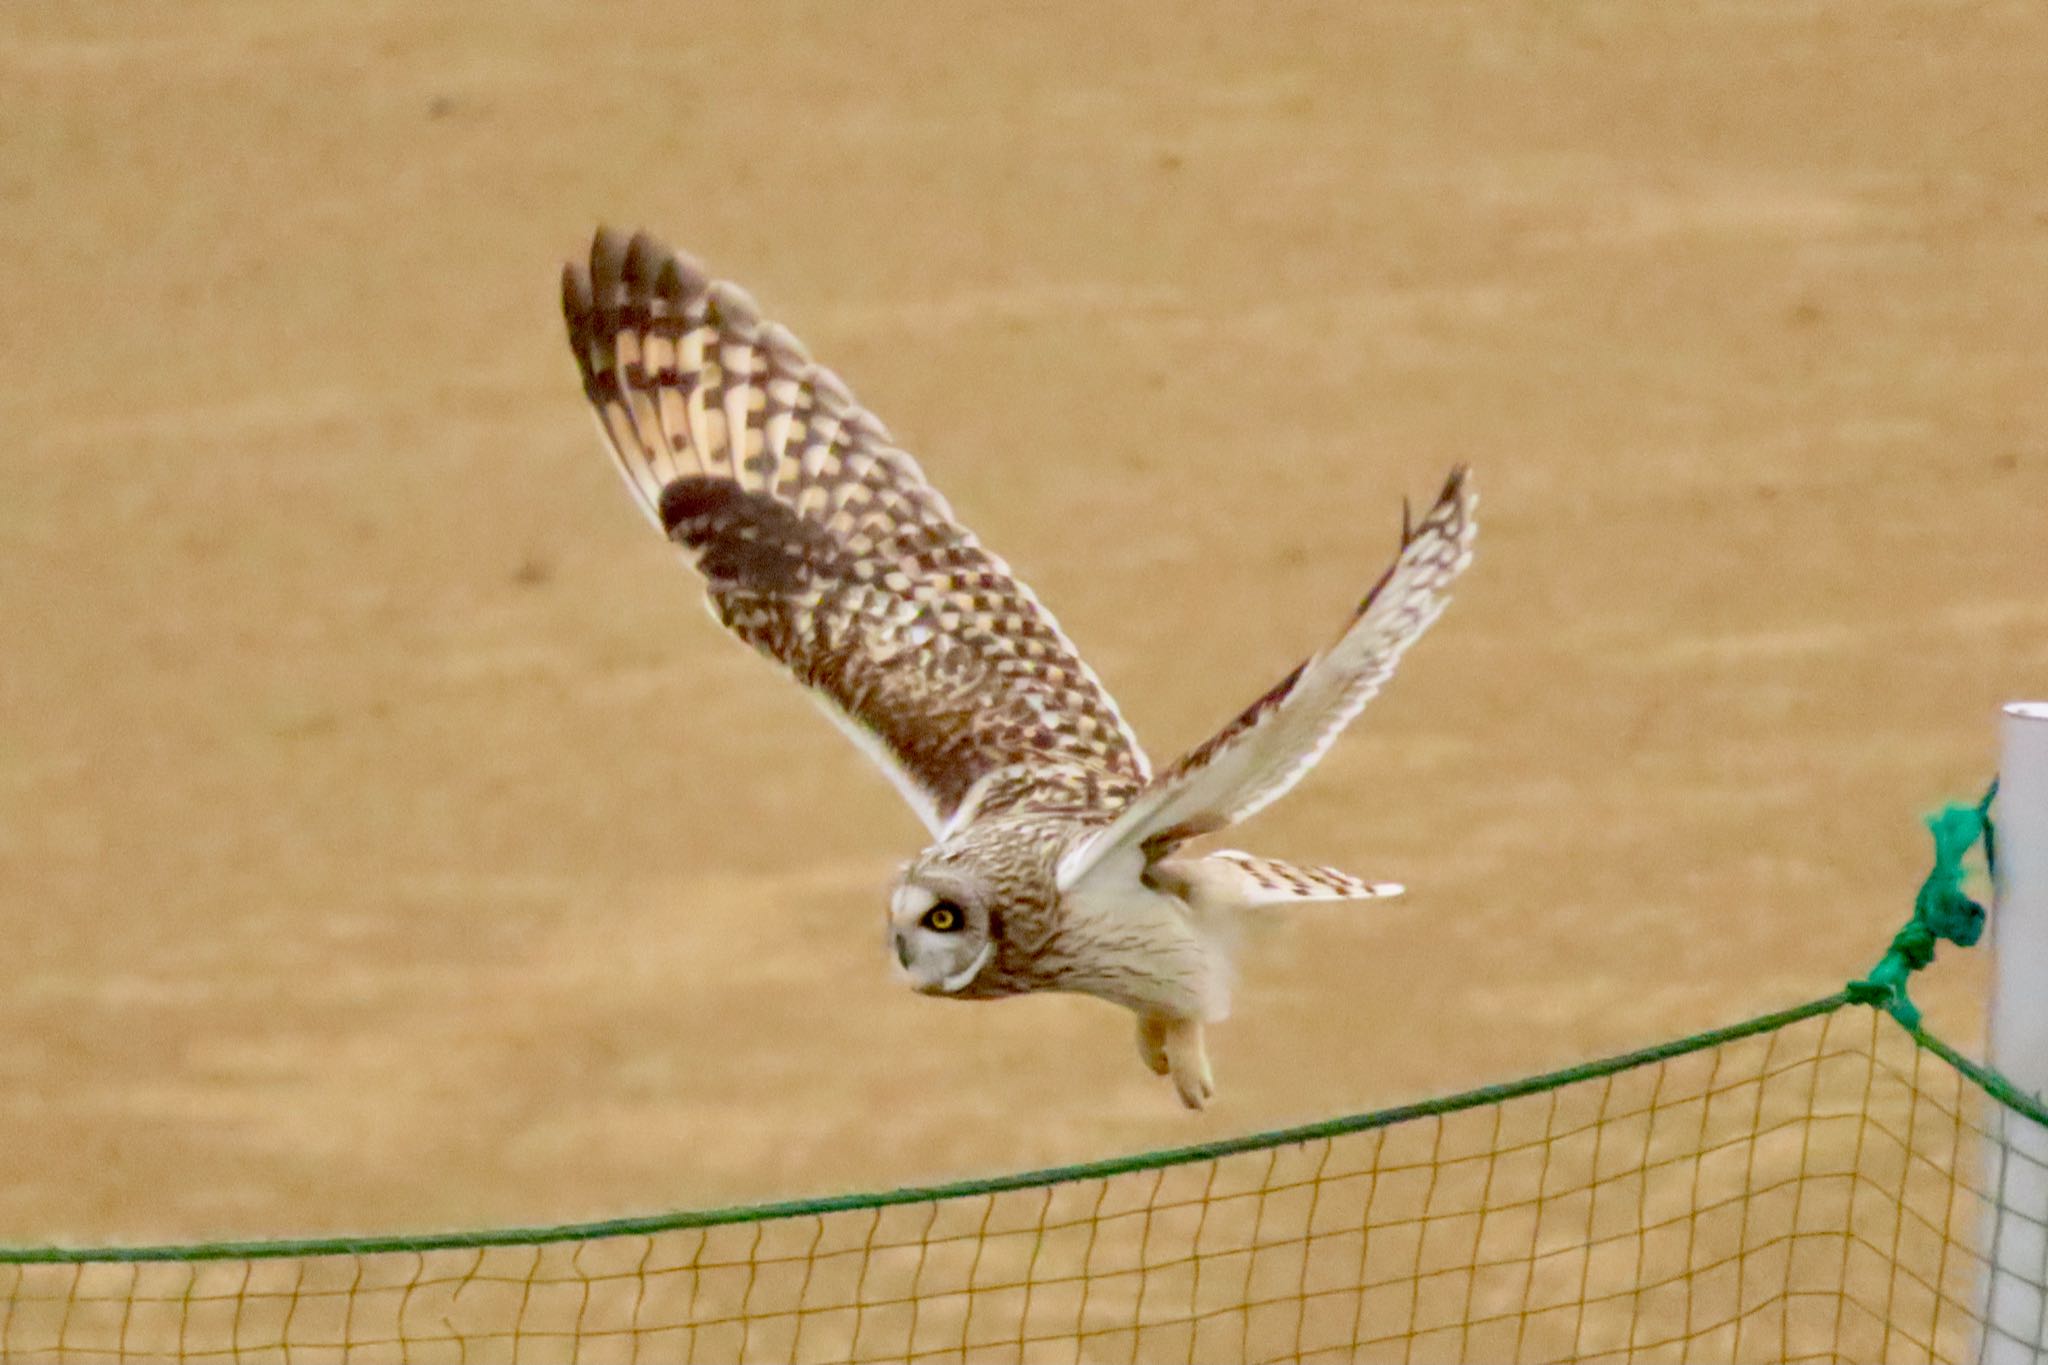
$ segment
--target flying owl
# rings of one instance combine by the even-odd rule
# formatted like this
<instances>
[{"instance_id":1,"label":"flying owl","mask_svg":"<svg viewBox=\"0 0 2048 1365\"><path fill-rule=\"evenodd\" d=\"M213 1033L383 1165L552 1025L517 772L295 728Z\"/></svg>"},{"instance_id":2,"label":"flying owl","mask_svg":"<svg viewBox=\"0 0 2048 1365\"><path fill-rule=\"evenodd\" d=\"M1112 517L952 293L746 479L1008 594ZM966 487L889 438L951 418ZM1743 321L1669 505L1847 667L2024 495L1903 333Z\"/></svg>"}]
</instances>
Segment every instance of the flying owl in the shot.
<instances>
[{"instance_id":1,"label":"flying owl","mask_svg":"<svg viewBox=\"0 0 2048 1365\"><path fill-rule=\"evenodd\" d=\"M1400 886L1232 851L1193 854L1183 845L1246 818L1284 794L1313 766L1446 605L1448 586L1470 561L1476 497L1459 467L1419 523L1404 517L1399 553L1331 645L1301 664L1210 739L1157 774L1103 685L1029 589L967 529L888 430L787 329L763 319L750 295L650 237L599 230L585 264L566 265L562 282L568 339L618 470L641 509L704 578L710 611L729 630L788 672L889 776L929 829L933 842L902 869L888 903L885 943L912 987L928 995L979 1001L1050 989L1091 995L1134 1011L1141 1059L1195 1109L1214 1096L1203 1027L1228 1013L1232 921L1251 907L1394 896Z\"/></svg>"}]
</instances>

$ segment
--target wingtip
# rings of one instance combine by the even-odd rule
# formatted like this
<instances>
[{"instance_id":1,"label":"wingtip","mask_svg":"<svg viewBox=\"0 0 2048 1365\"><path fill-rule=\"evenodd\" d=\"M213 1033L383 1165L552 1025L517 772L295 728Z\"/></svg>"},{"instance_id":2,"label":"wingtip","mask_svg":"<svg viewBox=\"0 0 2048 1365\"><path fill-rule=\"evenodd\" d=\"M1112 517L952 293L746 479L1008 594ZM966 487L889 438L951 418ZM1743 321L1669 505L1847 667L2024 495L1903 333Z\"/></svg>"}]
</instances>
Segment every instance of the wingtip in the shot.
<instances>
[{"instance_id":1,"label":"wingtip","mask_svg":"<svg viewBox=\"0 0 2048 1365\"><path fill-rule=\"evenodd\" d=\"M589 287L587 278L578 264L572 261L563 262L560 281L561 304L564 317L573 325L588 312Z\"/></svg>"},{"instance_id":2,"label":"wingtip","mask_svg":"<svg viewBox=\"0 0 2048 1365\"><path fill-rule=\"evenodd\" d=\"M754 342L765 324L759 306L745 288L727 281L716 281L710 285L707 296L711 310L720 326L742 340Z\"/></svg>"},{"instance_id":3,"label":"wingtip","mask_svg":"<svg viewBox=\"0 0 2048 1365\"><path fill-rule=\"evenodd\" d=\"M670 254L666 245L643 230L633 232L626 245L621 270L621 279L636 292L643 292L653 287L659 275L663 261Z\"/></svg>"},{"instance_id":4,"label":"wingtip","mask_svg":"<svg viewBox=\"0 0 2048 1365\"><path fill-rule=\"evenodd\" d=\"M652 304L665 303L679 308L711 288L714 283L699 260L644 229L628 232L603 223L593 233L588 255L587 279L599 302L619 296Z\"/></svg>"},{"instance_id":5,"label":"wingtip","mask_svg":"<svg viewBox=\"0 0 2048 1365\"><path fill-rule=\"evenodd\" d=\"M1456 500L1469 503L1476 500L1476 492L1472 487L1471 467L1468 463L1460 461L1451 466L1438 499L1439 502Z\"/></svg>"},{"instance_id":6,"label":"wingtip","mask_svg":"<svg viewBox=\"0 0 2048 1365\"><path fill-rule=\"evenodd\" d=\"M1469 536L1474 520L1478 497L1472 483L1470 465L1459 461L1451 466L1441 490L1422 519L1423 528L1450 517L1464 526L1463 534ZM1402 542L1404 549L1420 532L1413 519L1410 505L1404 497Z\"/></svg>"},{"instance_id":7,"label":"wingtip","mask_svg":"<svg viewBox=\"0 0 2048 1365\"><path fill-rule=\"evenodd\" d=\"M1460 461L1451 466L1441 490L1431 504L1430 513L1425 515L1424 522L1448 504L1463 504L1468 512L1477 499L1470 486L1471 478L1470 464ZM1403 549L1412 542L1417 534L1417 524L1414 517L1412 501L1404 495L1402 502L1402 522L1400 542Z\"/></svg>"},{"instance_id":8,"label":"wingtip","mask_svg":"<svg viewBox=\"0 0 2048 1365\"><path fill-rule=\"evenodd\" d=\"M622 233L608 225L600 225L592 237L589 258L589 271L593 290L599 303L608 306L614 304L625 276L625 265L629 248L629 239Z\"/></svg>"},{"instance_id":9,"label":"wingtip","mask_svg":"<svg viewBox=\"0 0 2048 1365\"><path fill-rule=\"evenodd\" d=\"M1470 466L1462 462L1453 466L1441 499L1453 503L1459 510L1458 515L1463 524L1462 537L1468 549L1477 530L1477 506L1480 499L1471 477Z\"/></svg>"}]
</instances>

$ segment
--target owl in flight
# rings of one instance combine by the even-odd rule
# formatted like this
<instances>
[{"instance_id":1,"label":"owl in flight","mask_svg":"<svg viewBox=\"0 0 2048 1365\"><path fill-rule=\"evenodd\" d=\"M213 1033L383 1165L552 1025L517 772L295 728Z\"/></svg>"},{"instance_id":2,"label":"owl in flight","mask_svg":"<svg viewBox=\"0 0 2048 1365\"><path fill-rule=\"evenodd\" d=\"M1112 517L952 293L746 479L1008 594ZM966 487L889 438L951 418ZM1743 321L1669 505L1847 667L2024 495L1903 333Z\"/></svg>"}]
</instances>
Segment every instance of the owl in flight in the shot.
<instances>
[{"instance_id":1,"label":"owl in flight","mask_svg":"<svg viewBox=\"0 0 2048 1365\"><path fill-rule=\"evenodd\" d=\"M1476 497L1460 467L1418 524L1405 517L1398 555L1335 638L1204 743L1157 774L1105 688L1031 591L959 521L915 461L787 329L764 320L748 294L648 236L597 232L587 262L564 267L562 300L571 349L621 475L642 510L705 579L709 609L724 626L789 673L886 772L929 829L932 843L904 867L889 899L886 945L918 992L972 1001L1052 989L1093 995L1134 1011L1141 1058L1196 1109L1214 1095L1203 1027L1227 1014L1233 919L1253 907L1389 897L1401 887L1233 851L1190 853L1182 845L1248 817L1292 788L1392 674L1402 654L1444 610L1449 585L1470 561Z\"/></svg>"}]
</instances>

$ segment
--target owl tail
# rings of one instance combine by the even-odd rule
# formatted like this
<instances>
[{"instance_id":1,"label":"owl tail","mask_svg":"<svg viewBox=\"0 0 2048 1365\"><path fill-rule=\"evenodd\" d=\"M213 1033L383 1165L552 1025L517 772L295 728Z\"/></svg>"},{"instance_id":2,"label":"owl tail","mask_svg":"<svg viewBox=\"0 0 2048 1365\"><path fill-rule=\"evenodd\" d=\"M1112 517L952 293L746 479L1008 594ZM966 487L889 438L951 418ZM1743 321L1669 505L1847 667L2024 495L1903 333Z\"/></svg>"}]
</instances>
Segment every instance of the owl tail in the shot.
<instances>
[{"instance_id":1,"label":"owl tail","mask_svg":"<svg viewBox=\"0 0 2048 1365\"><path fill-rule=\"evenodd\" d=\"M1338 902L1383 899L1402 894L1403 886L1389 882L1371 882L1331 868L1302 866L1228 849L1196 857L1164 859L1151 865L1144 878L1155 889L1170 893L1184 903L1211 956L1202 1015L1212 1023L1227 1017L1236 976L1236 963L1245 934L1268 917L1256 912L1317 902Z\"/></svg>"},{"instance_id":2,"label":"owl tail","mask_svg":"<svg viewBox=\"0 0 2048 1365\"><path fill-rule=\"evenodd\" d=\"M1196 858L1162 860L1148 869L1147 880L1181 898L1201 918L1213 921L1231 916L1234 912L1317 902L1358 901L1389 898L1402 894L1404 888L1398 883L1368 881L1332 868L1299 865L1227 849Z\"/></svg>"}]
</instances>

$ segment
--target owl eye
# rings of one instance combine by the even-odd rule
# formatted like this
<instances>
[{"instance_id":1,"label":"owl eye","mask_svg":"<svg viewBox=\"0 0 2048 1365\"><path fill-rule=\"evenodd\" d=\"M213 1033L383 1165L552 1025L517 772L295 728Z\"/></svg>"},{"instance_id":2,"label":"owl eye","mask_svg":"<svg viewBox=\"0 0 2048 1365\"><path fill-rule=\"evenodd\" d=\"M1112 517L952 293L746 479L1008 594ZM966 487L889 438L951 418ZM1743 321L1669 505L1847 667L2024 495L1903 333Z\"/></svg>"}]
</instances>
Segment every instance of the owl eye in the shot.
<instances>
[{"instance_id":1,"label":"owl eye","mask_svg":"<svg viewBox=\"0 0 2048 1365\"><path fill-rule=\"evenodd\" d=\"M947 933L959 930L964 924L964 916L959 906L953 902L941 900L936 903L921 917L920 925L935 932Z\"/></svg>"}]
</instances>

